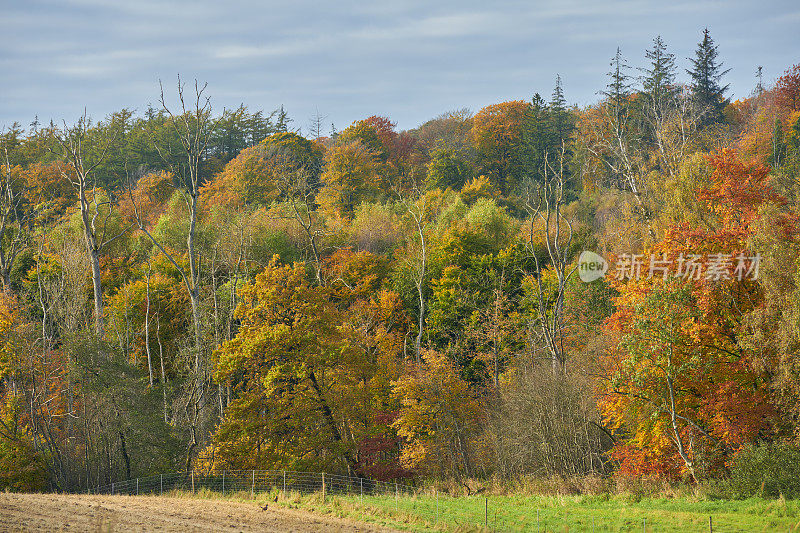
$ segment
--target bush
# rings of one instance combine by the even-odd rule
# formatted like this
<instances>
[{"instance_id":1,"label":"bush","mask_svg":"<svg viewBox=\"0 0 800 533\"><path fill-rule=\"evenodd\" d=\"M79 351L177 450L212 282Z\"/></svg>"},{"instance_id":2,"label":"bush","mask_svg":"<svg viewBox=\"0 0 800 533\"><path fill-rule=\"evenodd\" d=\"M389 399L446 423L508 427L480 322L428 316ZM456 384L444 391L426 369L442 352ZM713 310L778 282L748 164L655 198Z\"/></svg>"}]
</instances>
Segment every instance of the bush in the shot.
<instances>
[{"instance_id":1,"label":"bush","mask_svg":"<svg viewBox=\"0 0 800 533\"><path fill-rule=\"evenodd\" d=\"M788 499L800 497L800 447L782 443L770 443L746 448L737 455L731 467L731 473L728 483L732 494L739 497L761 496L767 498L775 498L781 496Z\"/></svg>"}]
</instances>

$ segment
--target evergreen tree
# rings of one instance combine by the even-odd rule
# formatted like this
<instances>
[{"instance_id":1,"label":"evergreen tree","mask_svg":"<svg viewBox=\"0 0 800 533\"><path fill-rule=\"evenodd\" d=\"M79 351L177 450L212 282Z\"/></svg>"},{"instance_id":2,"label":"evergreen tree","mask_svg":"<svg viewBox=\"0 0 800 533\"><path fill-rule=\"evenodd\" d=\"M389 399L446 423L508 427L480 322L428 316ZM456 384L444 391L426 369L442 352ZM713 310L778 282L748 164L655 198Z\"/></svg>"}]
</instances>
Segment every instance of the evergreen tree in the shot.
<instances>
[{"instance_id":1,"label":"evergreen tree","mask_svg":"<svg viewBox=\"0 0 800 533\"><path fill-rule=\"evenodd\" d=\"M533 97L524 122L521 135L523 156L527 176L536 182L541 182L545 163L545 154L551 152L552 136L548 105L538 92Z\"/></svg>"},{"instance_id":2,"label":"evergreen tree","mask_svg":"<svg viewBox=\"0 0 800 533\"><path fill-rule=\"evenodd\" d=\"M643 90L650 106L659 111L667 101L676 94L675 79L675 64L674 55L668 52L665 44L661 37L657 36L654 40L652 49L646 51L646 57L650 62L649 67L641 69L644 74L642 78Z\"/></svg>"},{"instance_id":3,"label":"evergreen tree","mask_svg":"<svg viewBox=\"0 0 800 533\"><path fill-rule=\"evenodd\" d=\"M574 129L572 117L566 107L566 101L564 96L561 78L557 74L556 83L548 108L553 135L552 136L551 144L556 151L560 151L561 144L568 141Z\"/></svg>"},{"instance_id":4,"label":"evergreen tree","mask_svg":"<svg viewBox=\"0 0 800 533\"><path fill-rule=\"evenodd\" d=\"M277 113L277 118L275 124L275 132L280 133L284 133L288 131L288 126L292 121L288 114L285 110L283 105L281 105L280 109Z\"/></svg>"},{"instance_id":5,"label":"evergreen tree","mask_svg":"<svg viewBox=\"0 0 800 533\"><path fill-rule=\"evenodd\" d=\"M721 79L730 69L722 70L722 63L717 61L718 47L710 36L708 28L703 30L703 39L698 45L694 59L690 59L693 69L685 71L691 76L692 82L691 86L693 98L701 106L708 109L709 113L707 122L716 122L722 119L722 110L728 102L724 95L730 85L721 85Z\"/></svg>"},{"instance_id":6,"label":"evergreen tree","mask_svg":"<svg viewBox=\"0 0 800 533\"><path fill-rule=\"evenodd\" d=\"M566 101L564 96L562 82L560 75L557 75L556 80L556 84L553 91L550 103L551 110L564 110L566 105Z\"/></svg>"},{"instance_id":7,"label":"evergreen tree","mask_svg":"<svg viewBox=\"0 0 800 533\"><path fill-rule=\"evenodd\" d=\"M561 166L559 160L564 146L564 170L568 175L569 169L569 163L572 153L570 140L575 129L575 121L566 104L561 78L557 76L555 86L549 103L545 103L544 99L537 93L533 98L528 110L522 131L522 156L526 169L527 179L531 180L529 185L544 180L546 164L557 169Z\"/></svg>"},{"instance_id":8,"label":"evergreen tree","mask_svg":"<svg viewBox=\"0 0 800 533\"><path fill-rule=\"evenodd\" d=\"M607 98L607 104L618 123L626 110L631 92L630 77L627 73L629 68L626 62L622 56L620 48L618 47L615 55L610 64L612 69L608 74L610 81L605 91L601 91L601 94Z\"/></svg>"}]
</instances>

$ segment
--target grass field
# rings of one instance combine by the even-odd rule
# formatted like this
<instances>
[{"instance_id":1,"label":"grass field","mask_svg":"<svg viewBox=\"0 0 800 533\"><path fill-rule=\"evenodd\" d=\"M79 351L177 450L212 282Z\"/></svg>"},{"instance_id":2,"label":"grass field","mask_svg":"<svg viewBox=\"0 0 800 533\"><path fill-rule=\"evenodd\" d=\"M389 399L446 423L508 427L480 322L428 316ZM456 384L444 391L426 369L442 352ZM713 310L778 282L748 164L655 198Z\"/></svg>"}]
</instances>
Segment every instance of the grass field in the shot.
<instances>
[{"instance_id":1,"label":"grass field","mask_svg":"<svg viewBox=\"0 0 800 533\"><path fill-rule=\"evenodd\" d=\"M752 499L744 500L725 500L695 499L688 497L647 499L619 496L482 496L465 497L429 496L401 497L397 500L392 496L373 497L345 496L328 497L324 503L320 495L293 495L285 500L279 499L279 504L324 514L329 514L383 526L414 531L524 531L555 532L578 531L617 532L708 532L710 516L714 532L800 532L800 501ZM258 500L274 497L262 495Z\"/></svg>"}]
</instances>

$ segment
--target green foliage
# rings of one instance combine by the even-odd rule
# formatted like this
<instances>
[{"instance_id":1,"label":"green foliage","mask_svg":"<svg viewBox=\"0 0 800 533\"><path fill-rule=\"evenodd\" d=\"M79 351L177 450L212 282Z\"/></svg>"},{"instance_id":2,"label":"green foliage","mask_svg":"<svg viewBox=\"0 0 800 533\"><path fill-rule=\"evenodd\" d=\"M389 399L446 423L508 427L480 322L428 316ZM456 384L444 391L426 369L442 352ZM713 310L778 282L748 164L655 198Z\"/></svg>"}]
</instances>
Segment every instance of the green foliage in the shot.
<instances>
[{"instance_id":1,"label":"green foliage","mask_svg":"<svg viewBox=\"0 0 800 533\"><path fill-rule=\"evenodd\" d=\"M46 457L35 449L32 441L30 428L21 419L24 412L20 405L20 398L9 394L3 398L0 407L0 490L9 490L17 492L37 492L46 490L48 486Z\"/></svg>"},{"instance_id":2,"label":"green foliage","mask_svg":"<svg viewBox=\"0 0 800 533\"><path fill-rule=\"evenodd\" d=\"M708 124L719 121L723 118L722 111L727 103L724 93L728 90L729 85L721 85L721 79L730 69L722 70L722 63L718 61L718 47L710 36L709 29L705 28L703 32L703 38L697 47L694 58L690 60L692 64L692 69L687 71L692 80L692 95L696 102L703 108L707 109L708 114L704 122Z\"/></svg>"},{"instance_id":3,"label":"green foliage","mask_svg":"<svg viewBox=\"0 0 800 533\"><path fill-rule=\"evenodd\" d=\"M660 35L653 39L653 47L646 51L646 59L650 62L643 70L644 75L642 80L646 106L651 106L661 110L668 99L676 93L675 80L675 65L674 54L668 52L666 45Z\"/></svg>"},{"instance_id":4,"label":"green foliage","mask_svg":"<svg viewBox=\"0 0 800 533\"><path fill-rule=\"evenodd\" d=\"M472 176L472 170L470 166L456 154L448 149L440 148L434 151L428 164L427 169L427 184L429 188L451 188L458 191Z\"/></svg>"},{"instance_id":5,"label":"green foliage","mask_svg":"<svg viewBox=\"0 0 800 533\"><path fill-rule=\"evenodd\" d=\"M92 411L106 422L99 430L99 439L107 448L99 447L91 451L96 455L89 460L100 461L103 454L114 453L119 459L115 465L114 478L142 477L181 468L181 440L178 430L165 420L162 387L170 387L162 382L156 388L148 385L146 369L134 365L132 361L119 351L89 335L78 333L64 339L64 349L75 363L71 371L71 380L83 384L82 399Z\"/></svg>"},{"instance_id":6,"label":"green foliage","mask_svg":"<svg viewBox=\"0 0 800 533\"><path fill-rule=\"evenodd\" d=\"M735 497L746 498L757 496L764 498L776 498L780 496L789 499L800 498L800 447L787 443L776 442L747 446L735 456L730 468L730 476L725 484Z\"/></svg>"},{"instance_id":7,"label":"green foliage","mask_svg":"<svg viewBox=\"0 0 800 533\"><path fill-rule=\"evenodd\" d=\"M14 125L0 134L6 192L1 200L0 264L20 242L0 310L0 394L7 400L0 413L0 485L23 491L51 486L68 491L133 475L180 468L270 468L314 469L400 477L409 473L488 477L512 470L534 471L547 459L555 471L610 470L601 458L614 438L617 473L677 478L687 470L703 481L722 474L733 457L731 483L739 495L791 493L797 450L779 443L735 452L758 437L779 442L800 436L798 249L800 130L794 74L761 95L728 106L738 131L701 127L698 107L720 107L726 99L716 47L706 31L690 70L694 104L681 91L673 57L659 37L654 40L639 88L633 88L620 52L615 56L604 102L582 109L569 106L559 76L549 102L540 96L442 115L409 132L397 132L391 119L375 115L356 122L337 135L312 141L292 131L284 108L267 115L240 107L206 119L148 109L141 117L126 108L86 127L86 159L99 164L90 178L90 214L103 241L121 234L99 252L105 316L104 339L92 336L90 266L74 188L75 170L61 160L50 127ZM563 255L567 263L585 249L606 255L668 253L676 262L694 252L762 254L761 277L743 284L642 280L640 285L607 278L586 284L574 275L565 283L541 236L554 217L530 204L556 197L571 240ZM205 123L211 138L200 157L198 191L186 191L187 157L174 126L182 121L188 133ZM542 358L552 348L541 323L560 317L567 372L562 375ZM187 279L192 193L198 194L193 278ZM588 430L600 435L586 455L568 439ZM520 412L514 431L478 423L510 417ZM177 266L137 228L134 204L144 226ZM195 349L191 302L197 314L202 347ZM563 167L564 187L542 191ZM742 151L705 152L717 145L738 144ZM754 156L773 169L741 163ZM524 441L532 434L542 437L525 452ZM549 453L556 441L571 453ZM22 202L3 212L16 193Z\"/></svg>"}]
</instances>

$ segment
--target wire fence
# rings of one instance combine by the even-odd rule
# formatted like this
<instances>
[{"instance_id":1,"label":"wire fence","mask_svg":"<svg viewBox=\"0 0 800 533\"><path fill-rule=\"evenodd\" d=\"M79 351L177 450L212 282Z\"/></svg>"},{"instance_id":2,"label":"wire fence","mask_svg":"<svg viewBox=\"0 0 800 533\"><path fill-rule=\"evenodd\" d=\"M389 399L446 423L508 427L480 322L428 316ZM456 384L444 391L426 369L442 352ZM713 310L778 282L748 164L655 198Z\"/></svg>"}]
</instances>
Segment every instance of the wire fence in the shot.
<instances>
[{"instance_id":1,"label":"wire fence","mask_svg":"<svg viewBox=\"0 0 800 533\"><path fill-rule=\"evenodd\" d=\"M282 491L284 498L292 493L321 494L324 502L327 495L337 495L346 499L364 502L364 497L370 497L370 504L424 518L430 524L447 524L468 529L476 527L494 531L536 531L542 533L556 531L656 531L674 526L669 516L647 518L621 515L614 518L600 514L600 509L566 510L561 503L540 509L515 503L511 500L490 502L490 498L483 495L459 497L395 482L386 482L365 478L312 472L257 470L229 470L216 473L184 472L168 473L116 482L90 490L91 494L128 495L164 495L173 491L198 492L205 490L228 495L249 493L250 497L267 492ZM716 522L710 515L707 522L698 513L700 521L689 526L693 530L714 532ZM800 531L800 524L794 527Z\"/></svg>"},{"instance_id":2,"label":"wire fence","mask_svg":"<svg viewBox=\"0 0 800 533\"><path fill-rule=\"evenodd\" d=\"M283 492L318 493L325 495L343 494L367 496L390 495L397 497L416 494L417 488L400 483L379 481L365 478L322 473L291 471L252 470L231 470L211 474L192 471L188 472L168 473L116 482L89 491L94 494L119 494L128 495L163 494L172 491L185 491L194 493L203 489L226 494L241 492L248 492L252 495L277 489Z\"/></svg>"}]
</instances>

